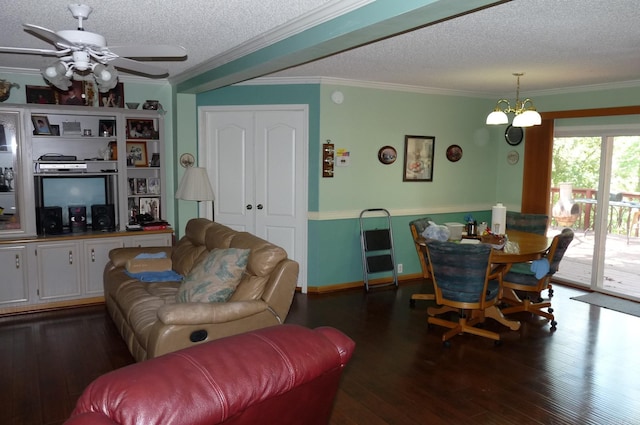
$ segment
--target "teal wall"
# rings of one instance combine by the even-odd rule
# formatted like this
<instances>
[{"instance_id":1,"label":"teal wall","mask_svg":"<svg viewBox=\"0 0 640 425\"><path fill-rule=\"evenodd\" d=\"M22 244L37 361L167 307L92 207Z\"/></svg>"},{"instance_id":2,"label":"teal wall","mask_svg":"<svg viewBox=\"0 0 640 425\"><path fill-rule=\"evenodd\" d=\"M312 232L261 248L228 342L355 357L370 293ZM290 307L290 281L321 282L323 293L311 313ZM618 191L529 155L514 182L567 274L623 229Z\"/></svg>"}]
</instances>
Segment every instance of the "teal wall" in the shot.
<instances>
[{"instance_id":1,"label":"teal wall","mask_svg":"<svg viewBox=\"0 0 640 425\"><path fill-rule=\"evenodd\" d=\"M493 108L495 99L489 99L368 87L355 83L350 86L339 84L237 85L196 95L179 93L166 82L124 80L126 101L143 102L147 99L158 99L166 108L166 155L169 211L165 213L179 236L187 221L197 215L197 202L174 201L172 196L183 171L177 164L177 157L183 152L198 152L197 111L198 106L230 105L307 104L309 108L308 267L308 283L310 287L356 282L362 280L359 213L366 208L386 208L391 212L397 262L404 264L404 274L420 273L420 269L408 229L408 222L415 218L429 216L439 223L462 222L465 215L471 212L478 221L490 221L490 207L500 201L513 211L520 208L525 141L515 148L504 142L504 126L485 126L486 113ZM640 87L620 87L616 88L584 90L580 92L530 93L539 111L550 111L636 105L640 96ZM402 182L405 135L435 136L434 182ZM328 139L350 153L351 164L346 167L336 167L334 178L322 178L320 166L321 146ZM45 85L38 74L0 73L0 77L20 84L21 88L12 90L8 103L25 103L24 85ZM383 165L377 159L377 151L384 145L395 146L399 157L393 165ZM461 146L464 153L460 162L452 163L445 158L446 148L454 143ZM520 161L515 165L506 164L507 153L513 150L520 154ZM337 90L344 94L344 103L334 104L330 94ZM581 125L594 123L598 120L562 120ZM638 117L624 117L620 122L638 122ZM366 225L383 225L372 218Z\"/></svg>"},{"instance_id":2,"label":"teal wall","mask_svg":"<svg viewBox=\"0 0 640 425\"><path fill-rule=\"evenodd\" d=\"M404 264L404 274L420 273L420 268L408 227L409 220L427 215L441 223L450 221L461 222L466 214L473 213L478 220L488 221L490 207L497 201L503 202L496 194L497 179L503 172L497 165L503 129L488 129L485 125L486 111L491 109L493 101L485 99L417 93L327 84L237 86L224 88L196 95L196 106L228 105L309 104L309 164L308 285L312 287L355 282L362 279L359 214L363 209L384 208L391 212L397 262ZM433 182L403 182L404 135L423 135L436 137ZM321 178L321 146L327 139L350 152L351 164L347 167L336 167L334 178ZM393 145L400 155L394 164L384 165L377 160L378 149L386 145ZM462 147L464 154L460 162L450 163L445 156L446 148L454 143ZM332 102L330 96L334 90L343 91L345 101L339 105ZM504 198L516 199L519 209L519 197L510 194Z\"/></svg>"}]
</instances>

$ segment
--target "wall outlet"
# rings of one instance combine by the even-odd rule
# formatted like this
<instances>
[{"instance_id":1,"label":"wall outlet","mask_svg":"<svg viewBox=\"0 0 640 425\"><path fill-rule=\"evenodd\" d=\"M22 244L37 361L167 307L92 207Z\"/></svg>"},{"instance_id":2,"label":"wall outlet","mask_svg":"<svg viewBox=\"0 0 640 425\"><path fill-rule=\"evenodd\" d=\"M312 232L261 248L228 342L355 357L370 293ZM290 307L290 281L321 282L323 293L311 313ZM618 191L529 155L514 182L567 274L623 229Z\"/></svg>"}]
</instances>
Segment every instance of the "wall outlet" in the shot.
<instances>
[{"instance_id":1,"label":"wall outlet","mask_svg":"<svg viewBox=\"0 0 640 425\"><path fill-rule=\"evenodd\" d=\"M403 264L398 264L397 267L397 271L398 273L402 273L403 271Z\"/></svg>"}]
</instances>

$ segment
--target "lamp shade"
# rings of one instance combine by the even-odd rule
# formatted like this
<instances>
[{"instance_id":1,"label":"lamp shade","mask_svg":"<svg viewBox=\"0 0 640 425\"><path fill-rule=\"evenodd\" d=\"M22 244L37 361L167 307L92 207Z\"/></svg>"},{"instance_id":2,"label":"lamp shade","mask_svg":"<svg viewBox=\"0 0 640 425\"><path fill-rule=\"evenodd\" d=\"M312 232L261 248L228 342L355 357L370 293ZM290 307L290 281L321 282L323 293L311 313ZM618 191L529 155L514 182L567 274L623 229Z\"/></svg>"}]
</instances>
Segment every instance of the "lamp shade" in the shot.
<instances>
[{"instance_id":1,"label":"lamp shade","mask_svg":"<svg viewBox=\"0 0 640 425\"><path fill-rule=\"evenodd\" d=\"M514 127L530 127L536 125L541 125L541 118L540 114L533 110L527 110L515 116L512 123Z\"/></svg>"},{"instance_id":2,"label":"lamp shade","mask_svg":"<svg viewBox=\"0 0 640 425\"><path fill-rule=\"evenodd\" d=\"M499 110L495 111L494 109L494 111L490 113L487 117L486 122L486 124L491 125L504 124L508 123L508 118L506 114L502 111Z\"/></svg>"},{"instance_id":3,"label":"lamp shade","mask_svg":"<svg viewBox=\"0 0 640 425\"><path fill-rule=\"evenodd\" d=\"M187 167L181 180L175 196L177 199L201 201L214 201L214 194L205 168L199 167Z\"/></svg>"}]
</instances>

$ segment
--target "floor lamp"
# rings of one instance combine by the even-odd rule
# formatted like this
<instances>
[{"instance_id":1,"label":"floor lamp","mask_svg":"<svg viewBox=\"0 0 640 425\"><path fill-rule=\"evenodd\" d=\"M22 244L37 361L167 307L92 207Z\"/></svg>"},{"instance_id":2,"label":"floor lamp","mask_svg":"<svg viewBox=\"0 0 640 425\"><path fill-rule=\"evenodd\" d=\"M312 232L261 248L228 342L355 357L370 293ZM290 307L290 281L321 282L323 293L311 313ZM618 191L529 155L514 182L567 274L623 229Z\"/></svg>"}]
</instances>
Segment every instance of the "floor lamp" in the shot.
<instances>
[{"instance_id":1,"label":"floor lamp","mask_svg":"<svg viewBox=\"0 0 640 425\"><path fill-rule=\"evenodd\" d=\"M206 169L201 167L194 167L195 161L193 155L186 153L180 157L180 164L185 168L185 172L181 180L175 196L176 199L198 201L214 201L215 197L212 188Z\"/></svg>"}]
</instances>

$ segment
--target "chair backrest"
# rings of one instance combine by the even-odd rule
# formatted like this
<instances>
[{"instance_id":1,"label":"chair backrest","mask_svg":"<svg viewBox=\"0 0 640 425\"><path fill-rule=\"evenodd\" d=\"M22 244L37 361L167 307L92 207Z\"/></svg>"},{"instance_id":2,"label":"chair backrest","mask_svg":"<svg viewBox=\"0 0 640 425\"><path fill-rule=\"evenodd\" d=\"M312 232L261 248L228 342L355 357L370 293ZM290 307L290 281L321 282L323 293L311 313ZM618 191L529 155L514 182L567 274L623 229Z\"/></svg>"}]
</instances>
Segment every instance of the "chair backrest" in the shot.
<instances>
[{"instance_id":1,"label":"chair backrest","mask_svg":"<svg viewBox=\"0 0 640 425\"><path fill-rule=\"evenodd\" d=\"M556 273L559 267L560 262L562 259L574 237L574 233L572 229L568 228L564 228L561 233L554 237L547 253L546 257L549 262L549 275Z\"/></svg>"},{"instance_id":2,"label":"chair backrest","mask_svg":"<svg viewBox=\"0 0 640 425\"><path fill-rule=\"evenodd\" d=\"M491 265L491 255L492 249L489 244L462 244L450 242L443 242L432 240L427 240L426 247L429 262L432 270L434 287L436 292L436 302L440 304L446 304L446 300L452 301L479 304L476 306L467 308L483 308L488 294L487 290Z\"/></svg>"},{"instance_id":3,"label":"chair backrest","mask_svg":"<svg viewBox=\"0 0 640 425\"><path fill-rule=\"evenodd\" d=\"M426 259L423 251L420 245L417 240L428 226L430 221L433 221L428 217L412 220L409 225L412 236L417 254L422 268L423 278L428 279L431 277L431 272Z\"/></svg>"},{"instance_id":4,"label":"chair backrest","mask_svg":"<svg viewBox=\"0 0 640 425\"><path fill-rule=\"evenodd\" d=\"M548 223L548 215L543 214L523 213L507 211L506 216L506 230L515 230L544 235L546 234Z\"/></svg>"}]
</instances>

